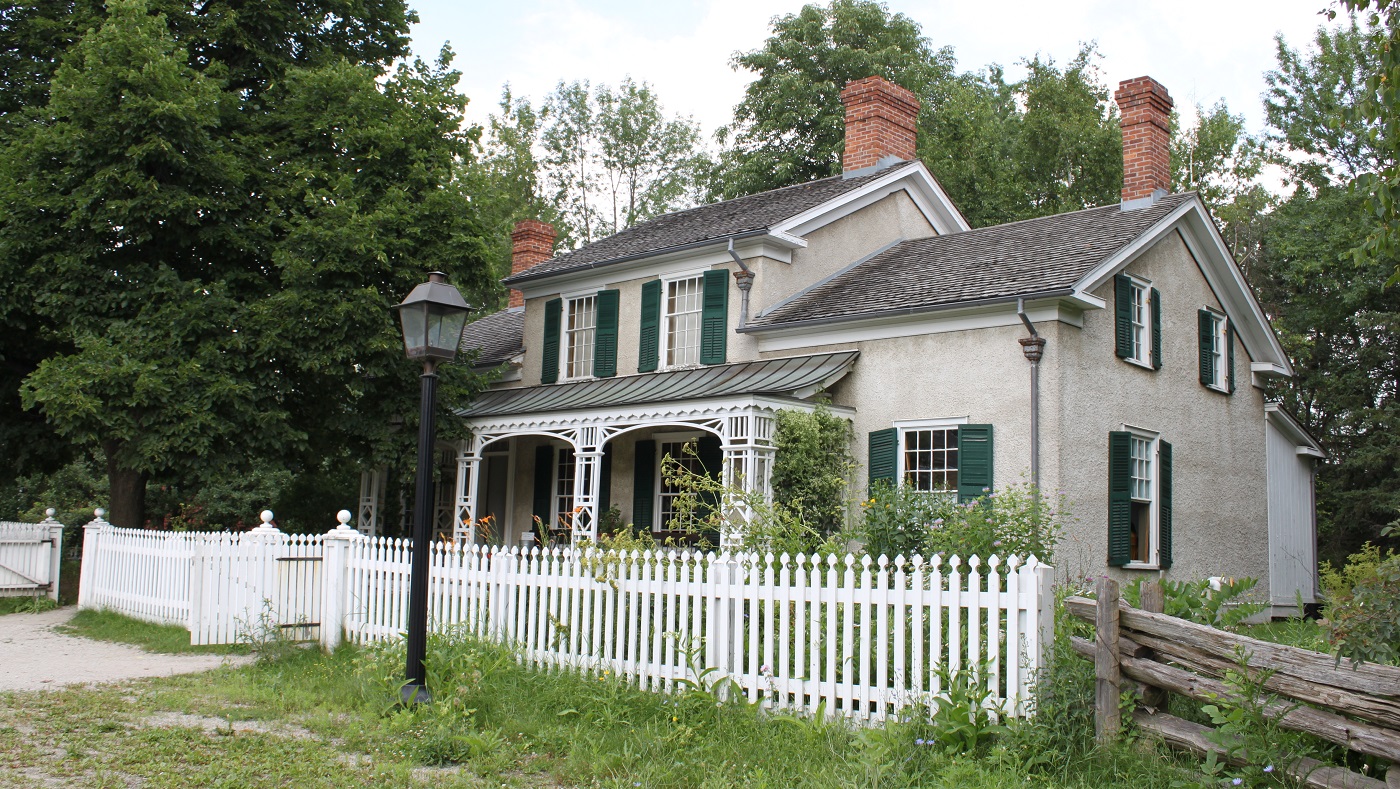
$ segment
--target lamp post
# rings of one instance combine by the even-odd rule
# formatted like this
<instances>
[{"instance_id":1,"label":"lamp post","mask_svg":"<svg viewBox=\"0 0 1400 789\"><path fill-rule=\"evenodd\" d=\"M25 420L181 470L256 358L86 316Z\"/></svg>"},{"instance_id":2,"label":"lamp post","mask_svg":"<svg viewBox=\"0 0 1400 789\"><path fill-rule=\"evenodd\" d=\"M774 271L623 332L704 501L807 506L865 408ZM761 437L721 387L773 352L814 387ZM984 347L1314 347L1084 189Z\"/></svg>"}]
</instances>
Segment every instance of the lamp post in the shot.
<instances>
[{"instance_id":1,"label":"lamp post","mask_svg":"<svg viewBox=\"0 0 1400 789\"><path fill-rule=\"evenodd\" d=\"M406 680L401 692L403 703L422 703L432 700L426 685L424 661L426 645L430 526L433 505L432 470L435 433L436 365L455 358L470 308L456 288L446 282L443 272L431 272L427 283L419 284L399 306L407 358L422 360L420 423L413 518Z\"/></svg>"}]
</instances>

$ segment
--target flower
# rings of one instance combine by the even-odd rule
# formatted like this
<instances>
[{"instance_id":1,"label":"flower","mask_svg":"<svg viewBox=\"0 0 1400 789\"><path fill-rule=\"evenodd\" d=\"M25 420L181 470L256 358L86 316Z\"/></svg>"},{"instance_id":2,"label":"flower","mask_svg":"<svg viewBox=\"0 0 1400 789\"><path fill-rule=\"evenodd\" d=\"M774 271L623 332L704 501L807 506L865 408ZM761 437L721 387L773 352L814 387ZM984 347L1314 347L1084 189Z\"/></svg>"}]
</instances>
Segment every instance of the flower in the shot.
<instances>
[{"instance_id":1,"label":"flower","mask_svg":"<svg viewBox=\"0 0 1400 789\"><path fill-rule=\"evenodd\" d=\"M1232 785L1238 786L1242 784L1243 780L1237 777L1231 780Z\"/></svg>"},{"instance_id":2,"label":"flower","mask_svg":"<svg viewBox=\"0 0 1400 789\"><path fill-rule=\"evenodd\" d=\"M915 744L918 745L923 745L925 744L925 740L921 738L915 740Z\"/></svg>"},{"instance_id":3,"label":"flower","mask_svg":"<svg viewBox=\"0 0 1400 789\"><path fill-rule=\"evenodd\" d=\"M1263 768L1263 772L1268 773L1272 773L1274 769L1274 765L1268 765Z\"/></svg>"}]
</instances>

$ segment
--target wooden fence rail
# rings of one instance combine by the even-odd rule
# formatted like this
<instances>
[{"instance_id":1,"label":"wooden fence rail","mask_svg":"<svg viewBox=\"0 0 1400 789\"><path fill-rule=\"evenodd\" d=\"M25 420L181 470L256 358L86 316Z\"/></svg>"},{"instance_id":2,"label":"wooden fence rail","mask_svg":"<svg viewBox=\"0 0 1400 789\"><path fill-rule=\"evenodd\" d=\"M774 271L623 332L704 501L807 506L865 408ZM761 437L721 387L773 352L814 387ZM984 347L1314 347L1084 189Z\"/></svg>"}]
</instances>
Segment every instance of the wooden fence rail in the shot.
<instances>
[{"instance_id":1,"label":"wooden fence rail","mask_svg":"<svg viewBox=\"0 0 1400 789\"><path fill-rule=\"evenodd\" d=\"M1125 678L1142 684L1144 705L1133 713L1134 722L1174 746L1199 752L1212 751L1239 762L1242 754L1228 752L1210 729L1161 712L1165 692L1173 692L1201 701L1238 700L1225 675L1244 666L1274 699L1265 704L1264 713L1286 729L1307 733L1362 754L1380 757L1400 766L1400 668L1370 664L1354 666L1326 654L1242 636L1162 614L1160 586L1144 583L1143 601L1158 611L1131 608L1120 599L1118 583L1107 578L1099 580L1095 600L1071 596L1064 602L1070 614L1096 624L1095 641L1073 637L1072 648L1096 665L1096 732L1101 739L1115 738L1121 726L1119 701ZM1305 759L1279 767L1311 787L1386 787L1379 780ZM1400 768L1391 768L1389 779L1391 787L1400 786Z\"/></svg>"}]
</instances>

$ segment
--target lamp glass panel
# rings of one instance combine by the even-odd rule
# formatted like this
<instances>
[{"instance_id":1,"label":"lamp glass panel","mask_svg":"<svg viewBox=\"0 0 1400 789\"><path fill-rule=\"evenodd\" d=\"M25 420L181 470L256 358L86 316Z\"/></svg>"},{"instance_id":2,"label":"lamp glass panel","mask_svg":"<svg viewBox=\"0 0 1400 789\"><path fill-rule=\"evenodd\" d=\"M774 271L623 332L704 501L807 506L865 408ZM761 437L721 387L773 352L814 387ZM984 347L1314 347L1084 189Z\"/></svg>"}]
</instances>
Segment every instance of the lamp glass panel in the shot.
<instances>
[{"instance_id":1,"label":"lamp glass panel","mask_svg":"<svg viewBox=\"0 0 1400 789\"><path fill-rule=\"evenodd\" d=\"M399 309L403 329L405 349L408 356L413 357L421 356L424 352L427 341L428 330L427 323L427 305L414 305Z\"/></svg>"}]
</instances>

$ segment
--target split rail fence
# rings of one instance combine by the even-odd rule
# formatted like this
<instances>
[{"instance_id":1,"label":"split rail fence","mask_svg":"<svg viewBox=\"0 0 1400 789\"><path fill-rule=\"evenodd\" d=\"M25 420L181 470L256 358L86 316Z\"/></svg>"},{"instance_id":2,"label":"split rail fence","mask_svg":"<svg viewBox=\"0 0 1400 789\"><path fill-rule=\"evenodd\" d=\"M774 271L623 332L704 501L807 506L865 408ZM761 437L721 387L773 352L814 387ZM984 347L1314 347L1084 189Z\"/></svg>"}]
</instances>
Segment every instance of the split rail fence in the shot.
<instances>
[{"instance_id":1,"label":"split rail fence","mask_svg":"<svg viewBox=\"0 0 1400 789\"><path fill-rule=\"evenodd\" d=\"M932 704L952 676L984 686L989 705L1009 715L1026 715L1052 627L1052 568L1031 557L897 559L655 551L623 553L573 549L506 549L435 542L430 551L429 622L435 632L460 631L516 646L523 659L538 666L613 673L651 690L668 690L712 667L709 679L730 678L750 700L797 711L876 721L914 703ZM363 536L347 526L348 512L341 512L341 526L322 536L290 537L268 527L243 534L167 534L119 529L96 521L85 533L83 606L112 608L145 620L188 623L194 643L226 643L273 626L333 648L343 636L362 644L397 640L407 625L411 542Z\"/></svg>"},{"instance_id":2,"label":"split rail fence","mask_svg":"<svg viewBox=\"0 0 1400 789\"><path fill-rule=\"evenodd\" d=\"M58 600L62 547L63 525L53 518L55 511L51 508L41 523L31 523L0 521L0 596L36 595L42 592L52 599Z\"/></svg>"},{"instance_id":3,"label":"split rail fence","mask_svg":"<svg viewBox=\"0 0 1400 789\"><path fill-rule=\"evenodd\" d=\"M1175 748L1200 754L1215 753L1220 760L1241 766L1251 757L1217 730L1165 713L1167 692L1211 703L1243 703L1226 679L1228 672L1247 673L1269 696L1262 711L1285 729L1307 733L1355 752L1400 763L1400 668L1373 664L1353 665L1327 654L1250 638L1162 614L1161 586L1143 583L1142 609L1130 607L1120 599L1118 583L1105 577L1098 582L1095 600L1072 596L1064 602L1069 613L1095 624L1095 641L1073 637L1072 649L1096 664L1096 734L1103 741L1117 736L1122 727L1121 692L1135 682L1141 686L1140 705L1130 713L1135 724ZM1392 766L1384 781L1304 757L1276 766L1302 785L1321 788L1400 789L1400 768Z\"/></svg>"}]
</instances>

